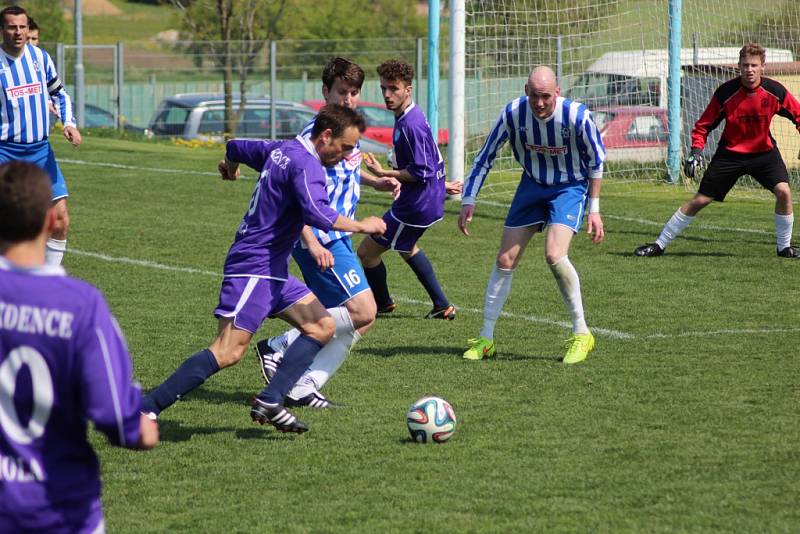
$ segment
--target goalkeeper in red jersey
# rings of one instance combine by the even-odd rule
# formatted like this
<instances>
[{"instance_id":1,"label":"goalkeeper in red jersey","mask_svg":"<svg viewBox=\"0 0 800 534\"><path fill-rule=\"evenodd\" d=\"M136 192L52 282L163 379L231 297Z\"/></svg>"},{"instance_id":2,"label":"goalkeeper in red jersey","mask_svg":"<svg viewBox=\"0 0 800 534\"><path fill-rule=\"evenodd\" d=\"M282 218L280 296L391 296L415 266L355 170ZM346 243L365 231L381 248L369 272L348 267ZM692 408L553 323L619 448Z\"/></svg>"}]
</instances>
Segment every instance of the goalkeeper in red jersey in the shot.
<instances>
[{"instance_id":1,"label":"goalkeeper in red jersey","mask_svg":"<svg viewBox=\"0 0 800 534\"><path fill-rule=\"evenodd\" d=\"M725 125L718 148L707 168L695 196L676 211L666 224L655 242L641 246L634 251L636 256L661 256L672 240L693 221L698 212L715 200L721 202L741 176L749 175L775 195L775 215L777 255L784 258L800 259L800 249L791 245L794 218L788 172L769 130L772 119L776 114L788 118L800 131L800 103L781 83L763 76L765 61L765 49L753 43L742 46L739 56L740 76L724 83L716 90L708 106L694 126L691 136L691 153L684 166L685 173L691 178L703 160L702 151L709 133L724 119Z\"/></svg>"}]
</instances>

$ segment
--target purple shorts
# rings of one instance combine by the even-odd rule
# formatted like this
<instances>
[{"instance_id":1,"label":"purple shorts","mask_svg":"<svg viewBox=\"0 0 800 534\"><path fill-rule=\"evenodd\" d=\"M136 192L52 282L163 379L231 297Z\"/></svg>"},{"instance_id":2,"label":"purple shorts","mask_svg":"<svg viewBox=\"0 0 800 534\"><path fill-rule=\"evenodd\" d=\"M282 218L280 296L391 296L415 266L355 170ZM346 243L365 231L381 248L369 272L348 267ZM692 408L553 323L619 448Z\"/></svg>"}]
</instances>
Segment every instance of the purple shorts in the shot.
<instances>
[{"instance_id":1,"label":"purple shorts","mask_svg":"<svg viewBox=\"0 0 800 534\"><path fill-rule=\"evenodd\" d=\"M431 225L425 227L419 226L409 225L398 220L389 211L384 214L383 219L387 226L385 233L380 236L371 236L372 239L382 247L400 252L412 252L417 242Z\"/></svg>"},{"instance_id":2,"label":"purple shorts","mask_svg":"<svg viewBox=\"0 0 800 534\"><path fill-rule=\"evenodd\" d=\"M254 334L266 318L279 314L312 292L305 285L296 278L290 275L286 281L257 277L225 277L221 286L218 306L214 311L214 315L218 318L225 317L234 319L234 326Z\"/></svg>"}]
</instances>

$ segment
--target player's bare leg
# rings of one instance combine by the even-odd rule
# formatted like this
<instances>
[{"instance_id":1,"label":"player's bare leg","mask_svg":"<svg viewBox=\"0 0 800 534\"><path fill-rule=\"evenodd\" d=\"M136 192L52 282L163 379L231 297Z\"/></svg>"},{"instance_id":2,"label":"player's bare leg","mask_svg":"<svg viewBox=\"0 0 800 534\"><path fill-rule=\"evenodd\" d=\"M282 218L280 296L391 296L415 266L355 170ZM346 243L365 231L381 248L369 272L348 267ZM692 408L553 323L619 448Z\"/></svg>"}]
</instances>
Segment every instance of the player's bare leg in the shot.
<instances>
[{"instance_id":1,"label":"player's bare leg","mask_svg":"<svg viewBox=\"0 0 800 534\"><path fill-rule=\"evenodd\" d=\"M483 311L483 325L479 336L468 340L469 347L463 354L464 359L477 360L494 356L496 352L493 340L496 323L510 292L514 271L531 239L536 233L541 231L542 224L532 226L512 228L504 228L495 266L490 274L485 294L485 299Z\"/></svg>"},{"instance_id":2,"label":"player's bare leg","mask_svg":"<svg viewBox=\"0 0 800 534\"><path fill-rule=\"evenodd\" d=\"M53 206L56 216L55 224L47 241L46 255L45 260L48 265L60 265L66 250L67 241L67 235L69 224L69 217L67 207L67 198L63 197L53 201Z\"/></svg>"}]
</instances>

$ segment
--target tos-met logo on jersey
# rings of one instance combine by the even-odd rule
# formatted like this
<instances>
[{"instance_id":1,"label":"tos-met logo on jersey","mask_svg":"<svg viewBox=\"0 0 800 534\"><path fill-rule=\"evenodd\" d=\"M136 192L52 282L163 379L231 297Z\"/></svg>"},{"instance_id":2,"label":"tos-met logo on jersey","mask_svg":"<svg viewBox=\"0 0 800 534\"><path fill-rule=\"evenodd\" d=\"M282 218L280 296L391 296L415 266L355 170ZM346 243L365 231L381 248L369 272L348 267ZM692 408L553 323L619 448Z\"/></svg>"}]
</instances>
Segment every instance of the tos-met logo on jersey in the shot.
<instances>
[{"instance_id":1,"label":"tos-met logo on jersey","mask_svg":"<svg viewBox=\"0 0 800 534\"><path fill-rule=\"evenodd\" d=\"M42 90L39 82L11 87L6 89L7 96L8 100L21 98L27 96L41 94Z\"/></svg>"}]
</instances>

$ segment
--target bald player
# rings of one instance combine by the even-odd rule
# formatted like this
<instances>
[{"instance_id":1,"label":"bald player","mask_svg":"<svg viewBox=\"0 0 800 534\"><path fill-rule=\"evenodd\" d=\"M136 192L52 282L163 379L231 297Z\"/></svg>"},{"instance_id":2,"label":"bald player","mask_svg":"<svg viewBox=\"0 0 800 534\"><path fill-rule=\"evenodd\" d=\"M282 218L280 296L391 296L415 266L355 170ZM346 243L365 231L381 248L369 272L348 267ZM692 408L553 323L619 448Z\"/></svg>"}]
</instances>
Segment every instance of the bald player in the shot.
<instances>
[{"instance_id":1,"label":"bald player","mask_svg":"<svg viewBox=\"0 0 800 534\"><path fill-rule=\"evenodd\" d=\"M545 258L554 276L572 320L572 336L568 339L564 363L573 364L585 360L595 343L584 317L579 277L568 256L569 249L573 236L581 227L585 210L589 211L587 231L596 245L604 239L604 229L599 207L599 199L605 154L599 131L588 109L583 104L561 97L554 72L545 65L533 68L524 87L525 95L515 99L505 106L477 156L464 186L462 206L458 224L461 231L469 237L468 225L474 215L476 199L489 174L497 154L506 141L510 142L514 156L522 168L521 179L506 218L496 263L490 275L485 295L483 327L478 337L468 341L469 347L463 355L464 359L478 360L495 356L494 329L510 290L514 271L532 237L547 228L545 239Z\"/></svg>"}]
</instances>

